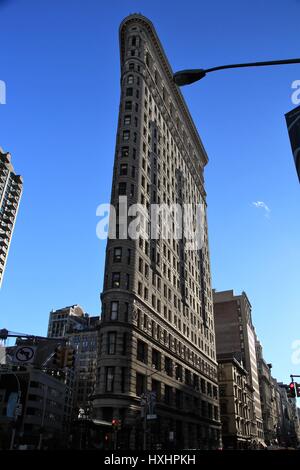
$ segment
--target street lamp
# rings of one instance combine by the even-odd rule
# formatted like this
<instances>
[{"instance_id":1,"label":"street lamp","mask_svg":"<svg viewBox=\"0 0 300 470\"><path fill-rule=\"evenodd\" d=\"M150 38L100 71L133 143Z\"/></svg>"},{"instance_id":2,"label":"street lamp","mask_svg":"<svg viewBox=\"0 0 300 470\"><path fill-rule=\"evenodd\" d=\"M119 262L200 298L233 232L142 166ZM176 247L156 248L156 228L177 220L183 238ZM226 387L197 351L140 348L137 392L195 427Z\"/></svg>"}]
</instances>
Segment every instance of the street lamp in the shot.
<instances>
[{"instance_id":1,"label":"street lamp","mask_svg":"<svg viewBox=\"0 0 300 470\"><path fill-rule=\"evenodd\" d=\"M236 68L253 67L265 66L282 65L300 63L300 58L293 59L278 60L270 61L256 62L237 64L224 65L206 69L189 69L176 72L173 76L173 79L176 85L183 86L191 84L205 77L207 73L208 73L220 70Z\"/></svg>"}]
</instances>

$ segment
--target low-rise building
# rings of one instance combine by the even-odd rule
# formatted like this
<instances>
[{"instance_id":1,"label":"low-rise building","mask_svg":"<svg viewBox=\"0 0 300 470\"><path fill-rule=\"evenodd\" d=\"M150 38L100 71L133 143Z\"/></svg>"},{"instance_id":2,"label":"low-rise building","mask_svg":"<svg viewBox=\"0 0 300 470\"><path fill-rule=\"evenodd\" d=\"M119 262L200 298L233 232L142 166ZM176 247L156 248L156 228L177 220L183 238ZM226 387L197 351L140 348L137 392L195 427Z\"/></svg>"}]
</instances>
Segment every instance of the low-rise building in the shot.
<instances>
[{"instance_id":1,"label":"low-rise building","mask_svg":"<svg viewBox=\"0 0 300 470\"><path fill-rule=\"evenodd\" d=\"M17 448L56 448L62 444L63 438L64 403L65 399L66 385L57 372L50 374L42 370L37 369L30 365L22 366L13 366L1 365L0 370L0 449Z\"/></svg>"},{"instance_id":2,"label":"low-rise building","mask_svg":"<svg viewBox=\"0 0 300 470\"><path fill-rule=\"evenodd\" d=\"M265 446L264 437L260 392L258 378L257 361L255 345L256 335L252 319L252 308L249 300L245 292L240 295L234 295L233 290L223 291L218 292L214 290L213 294L217 357L223 354L232 355L242 362L249 375L249 382L253 390L255 421L255 435L256 445L259 447Z\"/></svg>"}]
</instances>

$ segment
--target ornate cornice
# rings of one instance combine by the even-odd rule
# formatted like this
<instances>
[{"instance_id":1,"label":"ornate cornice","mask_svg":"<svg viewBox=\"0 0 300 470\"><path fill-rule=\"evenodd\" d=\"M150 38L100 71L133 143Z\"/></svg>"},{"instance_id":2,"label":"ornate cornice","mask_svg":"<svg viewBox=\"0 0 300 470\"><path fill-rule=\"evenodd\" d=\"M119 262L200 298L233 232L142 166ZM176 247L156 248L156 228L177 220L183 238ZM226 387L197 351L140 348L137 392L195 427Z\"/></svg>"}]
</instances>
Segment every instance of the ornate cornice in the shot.
<instances>
[{"instance_id":1,"label":"ornate cornice","mask_svg":"<svg viewBox=\"0 0 300 470\"><path fill-rule=\"evenodd\" d=\"M161 66L165 73L165 75L168 79L168 85L174 96L178 107L183 117L184 117L191 136L202 160L203 167L208 163L208 157L202 143L183 96L180 90L174 82L172 69L163 49L162 45L158 37L152 22L147 18L139 14L133 14L126 17L122 22L119 29L120 49L120 55L121 65L123 65L125 58L125 33L128 26L132 24L138 24L147 31L152 41L152 44L160 61Z\"/></svg>"}]
</instances>

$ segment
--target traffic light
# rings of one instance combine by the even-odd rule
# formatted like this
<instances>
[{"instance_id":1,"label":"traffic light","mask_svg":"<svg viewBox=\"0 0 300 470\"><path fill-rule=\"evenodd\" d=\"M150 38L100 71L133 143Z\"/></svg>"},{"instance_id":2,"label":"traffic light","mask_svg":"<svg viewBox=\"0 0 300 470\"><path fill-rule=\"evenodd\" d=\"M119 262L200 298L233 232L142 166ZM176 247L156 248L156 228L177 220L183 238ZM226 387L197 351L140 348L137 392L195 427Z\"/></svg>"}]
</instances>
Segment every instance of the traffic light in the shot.
<instances>
[{"instance_id":1,"label":"traffic light","mask_svg":"<svg viewBox=\"0 0 300 470\"><path fill-rule=\"evenodd\" d=\"M76 354L76 353L75 349L71 347L67 347L65 353L65 361L64 366L69 368L73 368L75 364Z\"/></svg>"},{"instance_id":2,"label":"traffic light","mask_svg":"<svg viewBox=\"0 0 300 470\"><path fill-rule=\"evenodd\" d=\"M121 425L121 421L119 419L113 418L112 421L112 426L114 431L116 431L120 429Z\"/></svg>"},{"instance_id":3,"label":"traffic light","mask_svg":"<svg viewBox=\"0 0 300 470\"><path fill-rule=\"evenodd\" d=\"M59 368L63 368L64 367L65 355L65 349L61 346L57 346L55 349L53 357L53 365L54 365Z\"/></svg>"},{"instance_id":4,"label":"traffic light","mask_svg":"<svg viewBox=\"0 0 300 470\"><path fill-rule=\"evenodd\" d=\"M296 390L295 385L297 385L293 382L292 381L289 385L289 387L287 393L288 398L295 398L296 396Z\"/></svg>"},{"instance_id":5,"label":"traffic light","mask_svg":"<svg viewBox=\"0 0 300 470\"><path fill-rule=\"evenodd\" d=\"M295 382L296 392L296 396L299 397L300 397L300 384L296 383Z\"/></svg>"}]
</instances>

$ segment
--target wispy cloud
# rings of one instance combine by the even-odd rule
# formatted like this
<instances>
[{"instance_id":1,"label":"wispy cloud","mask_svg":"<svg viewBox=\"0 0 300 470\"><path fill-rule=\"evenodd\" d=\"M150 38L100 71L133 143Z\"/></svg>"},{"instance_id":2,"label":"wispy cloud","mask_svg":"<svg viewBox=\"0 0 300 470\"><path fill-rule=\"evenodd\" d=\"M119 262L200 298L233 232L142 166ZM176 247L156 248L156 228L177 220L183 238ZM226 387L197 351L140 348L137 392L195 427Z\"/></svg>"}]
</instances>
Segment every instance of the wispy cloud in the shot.
<instances>
[{"instance_id":1,"label":"wispy cloud","mask_svg":"<svg viewBox=\"0 0 300 470\"><path fill-rule=\"evenodd\" d=\"M255 201L257 202L253 202L252 205L259 209L263 209L265 211L265 215L268 219L270 217L270 213L271 211L269 207L262 201Z\"/></svg>"}]
</instances>

